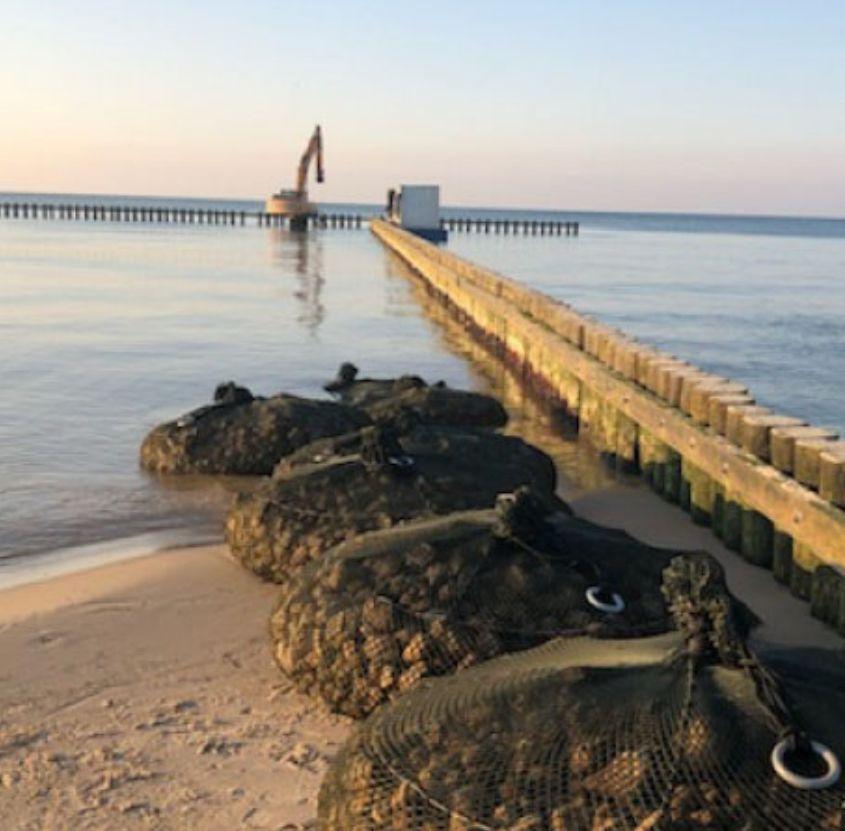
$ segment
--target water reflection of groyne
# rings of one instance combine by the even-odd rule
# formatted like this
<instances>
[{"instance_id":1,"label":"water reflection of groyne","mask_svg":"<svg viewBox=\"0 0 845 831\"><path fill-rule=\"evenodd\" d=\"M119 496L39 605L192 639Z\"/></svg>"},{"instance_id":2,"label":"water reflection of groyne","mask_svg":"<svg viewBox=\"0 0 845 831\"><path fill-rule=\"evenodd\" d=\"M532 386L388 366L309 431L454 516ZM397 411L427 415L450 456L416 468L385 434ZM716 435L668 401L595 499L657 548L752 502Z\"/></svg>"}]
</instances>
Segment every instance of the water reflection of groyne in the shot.
<instances>
[{"instance_id":1,"label":"water reflection of groyne","mask_svg":"<svg viewBox=\"0 0 845 831\"><path fill-rule=\"evenodd\" d=\"M533 392L515 372L469 334L441 303L429 294L412 270L392 254L386 254L385 265L387 275L409 285L413 298L422 309L427 319L435 324L438 339L449 352L460 356L469 363L479 389L497 397L507 409L510 419L505 431L541 448L553 458L564 479L560 486L562 491L594 490L622 481L633 485L633 479L610 470L596 449L578 435L571 422L562 410L551 405Z\"/></svg>"}]
</instances>

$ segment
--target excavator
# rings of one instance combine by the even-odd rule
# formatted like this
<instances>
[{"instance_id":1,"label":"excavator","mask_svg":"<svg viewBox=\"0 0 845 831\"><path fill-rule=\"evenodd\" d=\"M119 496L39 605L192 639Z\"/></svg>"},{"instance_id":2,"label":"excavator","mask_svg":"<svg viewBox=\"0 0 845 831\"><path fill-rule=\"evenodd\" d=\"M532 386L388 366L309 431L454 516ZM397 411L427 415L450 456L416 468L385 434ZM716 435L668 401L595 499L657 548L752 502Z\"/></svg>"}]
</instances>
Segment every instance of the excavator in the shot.
<instances>
[{"instance_id":1,"label":"excavator","mask_svg":"<svg viewBox=\"0 0 845 831\"><path fill-rule=\"evenodd\" d=\"M317 125L300 160L298 168L296 189L292 190L281 189L266 200L266 213L290 217L290 226L292 230L303 230L307 225L307 218L317 213L316 204L308 202L307 184L308 172L312 159L316 158L316 181L321 184L324 180L321 127Z\"/></svg>"}]
</instances>

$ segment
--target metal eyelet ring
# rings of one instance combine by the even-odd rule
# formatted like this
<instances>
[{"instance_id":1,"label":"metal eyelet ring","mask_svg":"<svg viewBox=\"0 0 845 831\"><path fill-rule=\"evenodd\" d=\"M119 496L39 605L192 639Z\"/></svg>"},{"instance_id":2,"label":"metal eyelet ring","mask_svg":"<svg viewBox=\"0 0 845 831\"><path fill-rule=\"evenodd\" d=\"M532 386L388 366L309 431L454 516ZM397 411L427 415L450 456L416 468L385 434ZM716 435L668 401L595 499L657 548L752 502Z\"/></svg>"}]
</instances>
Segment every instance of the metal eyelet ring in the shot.
<instances>
[{"instance_id":1,"label":"metal eyelet ring","mask_svg":"<svg viewBox=\"0 0 845 831\"><path fill-rule=\"evenodd\" d=\"M837 783L841 774L841 765L839 759L831 749L819 742L811 741L810 745L814 753L818 755L825 763L828 771L821 777L806 777L798 774L786 767L785 756L793 747L793 739L787 738L778 742L771 751L771 763L775 771L780 778L793 787L804 790L817 790L830 787Z\"/></svg>"},{"instance_id":2,"label":"metal eyelet ring","mask_svg":"<svg viewBox=\"0 0 845 831\"><path fill-rule=\"evenodd\" d=\"M622 612L625 608L625 601L618 593L612 592L612 603L608 603L601 600L599 596L603 594L602 588L598 585L590 587L586 591L586 598L589 604L598 610L610 614L617 614Z\"/></svg>"}]
</instances>

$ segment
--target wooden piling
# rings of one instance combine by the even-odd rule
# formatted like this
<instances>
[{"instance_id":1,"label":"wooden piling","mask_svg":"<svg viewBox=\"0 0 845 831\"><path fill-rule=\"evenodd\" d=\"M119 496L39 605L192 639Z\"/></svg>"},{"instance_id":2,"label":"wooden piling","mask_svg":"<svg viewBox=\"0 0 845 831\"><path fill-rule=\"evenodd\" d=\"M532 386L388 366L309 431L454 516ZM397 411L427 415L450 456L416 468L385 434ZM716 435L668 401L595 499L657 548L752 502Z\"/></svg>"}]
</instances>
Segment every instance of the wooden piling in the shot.
<instances>
[{"instance_id":1,"label":"wooden piling","mask_svg":"<svg viewBox=\"0 0 845 831\"><path fill-rule=\"evenodd\" d=\"M831 622L845 566L845 443L834 441L828 433L801 435L808 428L756 406L746 388L721 380L575 314L562 304L379 221L372 229L469 323L528 377L536 378L560 391L566 376L572 376L574 392L564 397L575 401L581 428L603 455L618 464L632 456L655 491L686 509L697 523L710 524L714 532L749 562L767 568L797 596L810 600L817 615ZM570 317L579 322L577 338L569 330ZM519 228L530 229L532 220L519 220ZM784 442L791 457L781 462ZM791 479L777 467L793 468ZM825 565L838 571L819 570Z\"/></svg>"},{"instance_id":2,"label":"wooden piling","mask_svg":"<svg viewBox=\"0 0 845 831\"><path fill-rule=\"evenodd\" d=\"M836 442L826 438L799 438L795 441L794 450L794 467L793 474L795 479L802 484L815 490L819 490L820 480L821 462L820 458L823 451L836 450L844 445L840 442Z\"/></svg>"},{"instance_id":3,"label":"wooden piling","mask_svg":"<svg viewBox=\"0 0 845 831\"><path fill-rule=\"evenodd\" d=\"M819 456L819 495L824 499L841 508L845 508L845 442L836 442L822 449Z\"/></svg>"}]
</instances>

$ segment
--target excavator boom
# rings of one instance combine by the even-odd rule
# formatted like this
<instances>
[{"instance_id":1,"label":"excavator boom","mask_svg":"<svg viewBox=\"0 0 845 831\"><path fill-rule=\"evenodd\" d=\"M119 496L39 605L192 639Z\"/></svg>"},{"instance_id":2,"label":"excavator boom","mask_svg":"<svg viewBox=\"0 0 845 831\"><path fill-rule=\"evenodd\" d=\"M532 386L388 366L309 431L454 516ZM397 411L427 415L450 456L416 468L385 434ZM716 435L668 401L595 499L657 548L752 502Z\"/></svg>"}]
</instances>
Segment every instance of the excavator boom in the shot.
<instances>
[{"instance_id":1,"label":"excavator boom","mask_svg":"<svg viewBox=\"0 0 845 831\"><path fill-rule=\"evenodd\" d=\"M321 184L324 179L322 149L322 139L320 126L317 125L314 132L300 161L298 170L297 181L297 193L304 194L306 190L308 171L312 158L316 157L316 181Z\"/></svg>"}]
</instances>

